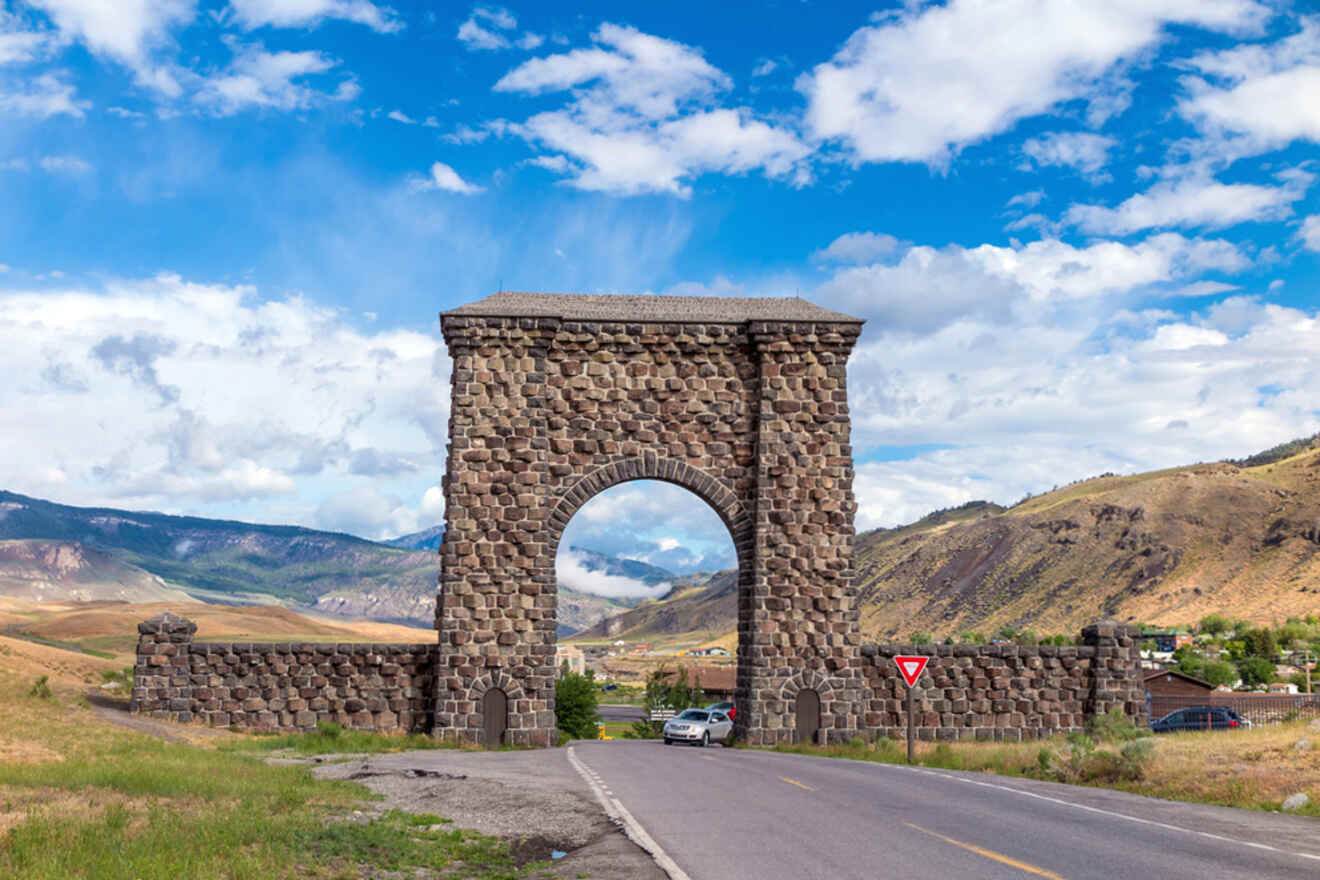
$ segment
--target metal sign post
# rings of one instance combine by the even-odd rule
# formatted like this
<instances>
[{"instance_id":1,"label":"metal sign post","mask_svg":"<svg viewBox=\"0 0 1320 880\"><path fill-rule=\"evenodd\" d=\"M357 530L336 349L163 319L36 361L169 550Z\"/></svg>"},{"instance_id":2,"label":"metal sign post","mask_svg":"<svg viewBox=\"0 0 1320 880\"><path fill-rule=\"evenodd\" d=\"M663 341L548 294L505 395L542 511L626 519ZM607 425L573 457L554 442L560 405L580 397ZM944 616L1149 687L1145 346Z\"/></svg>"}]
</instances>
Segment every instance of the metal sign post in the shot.
<instances>
[{"instance_id":1,"label":"metal sign post","mask_svg":"<svg viewBox=\"0 0 1320 880\"><path fill-rule=\"evenodd\" d=\"M915 719L914 700L914 688L921 674L928 663L929 657L925 656L895 655L894 660L896 665L907 686L907 757L909 763L914 763Z\"/></svg>"}]
</instances>

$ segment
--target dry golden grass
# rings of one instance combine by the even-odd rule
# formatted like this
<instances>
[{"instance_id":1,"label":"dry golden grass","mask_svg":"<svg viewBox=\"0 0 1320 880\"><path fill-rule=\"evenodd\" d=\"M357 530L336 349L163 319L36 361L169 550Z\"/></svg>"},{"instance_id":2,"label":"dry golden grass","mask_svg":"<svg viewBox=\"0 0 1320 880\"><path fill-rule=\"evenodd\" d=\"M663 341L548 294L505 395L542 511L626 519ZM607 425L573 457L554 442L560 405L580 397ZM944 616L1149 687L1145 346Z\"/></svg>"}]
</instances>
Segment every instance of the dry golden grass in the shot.
<instances>
[{"instance_id":1,"label":"dry golden grass","mask_svg":"<svg viewBox=\"0 0 1320 880\"><path fill-rule=\"evenodd\" d=\"M116 659L107 659L9 637L0 636L0 672L7 673L18 678L34 678L40 675L48 675L53 685L63 684L71 686L102 683L102 671L121 670L126 663Z\"/></svg>"},{"instance_id":2,"label":"dry golden grass","mask_svg":"<svg viewBox=\"0 0 1320 880\"><path fill-rule=\"evenodd\" d=\"M198 604L155 603L137 604L110 601L39 603L0 597L0 626L7 622L21 624L21 630L43 638L78 644L87 648L120 655L125 666L135 652L138 623L166 611L188 618L198 624L197 641L278 641L428 643L437 640L434 630L385 623L329 620L304 615L279 606L229 606Z\"/></svg>"},{"instance_id":3,"label":"dry golden grass","mask_svg":"<svg viewBox=\"0 0 1320 880\"><path fill-rule=\"evenodd\" d=\"M1278 809L1282 801L1299 791L1308 795L1312 803L1301 812L1320 817L1320 731L1301 721L1237 731L1190 732L1152 736L1153 755L1143 766L1141 778L1134 781L1093 781L1086 783L1156 797L1252 809ZM1040 760L1043 751L1049 753L1051 768L1067 763L1070 747L1066 739L1058 735L1047 740L1012 743L974 742L940 743L917 741L914 750L917 763L945 768L1048 779L1057 778L1053 772L1043 771ZM778 750L864 760L904 763L905 744L883 739L877 744L854 743L827 747L782 747ZM1117 751L1124 744L1102 743L1097 747ZM1303 738L1311 742L1303 751L1293 747Z\"/></svg>"},{"instance_id":4,"label":"dry golden grass","mask_svg":"<svg viewBox=\"0 0 1320 880\"><path fill-rule=\"evenodd\" d=\"M1219 803L1235 806L1276 806L1290 795L1300 792L1306 793L1314 804L1320 804L1320 729L1310 729L1305 721L1237 731L1193 732L1163 735L1156 739L1157 747L1146 779L1128 786L1129 790L1163 797ZM1302 739L1310 740L1310 748L1299 750L1294 746Z\"/></svg>"}]
</instances>

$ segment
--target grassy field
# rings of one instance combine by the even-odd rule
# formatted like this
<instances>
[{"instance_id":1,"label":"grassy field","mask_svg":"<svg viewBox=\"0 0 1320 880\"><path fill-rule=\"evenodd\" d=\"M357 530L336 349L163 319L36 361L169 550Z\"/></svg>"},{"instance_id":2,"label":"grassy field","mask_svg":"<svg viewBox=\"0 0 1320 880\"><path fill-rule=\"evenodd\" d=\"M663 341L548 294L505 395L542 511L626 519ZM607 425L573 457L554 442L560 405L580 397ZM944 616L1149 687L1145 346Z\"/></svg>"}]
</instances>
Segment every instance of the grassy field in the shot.
<instances>
[{"instance_id":1,"label":"grassy field","mask_svg":"<svg viewBox=\"0 0 1320 880\"><path fill-rule=\"evenodd\" d=\"M1320 816L1320 731L1309 729L1304 721L1247 730L1175 733L1148 737L1126 743L1096 742L1094 751L1079 750L1062 735L1039 741L1016 743L963 742L955 743L918 742L915 746L916 764L945 769L975 771L1100 786L1156 797L1258 810L1278 810L1283 800L1299 791L1308 794L1311 804L1297 812L1303 815ZM882 738L870 744L858 739L845 746L779 746L777 751L889 763L906 763L906 745L901 742ZM1134 748L1147 754L1125 758L1123 751L1134 742L1151 744ZM1296 748L1300 740L1310 742L1306 748Z\"/></svg>"},{"instance_id":2,"label":"grassy field","mask_svg":"<svg viewBox=\"0 0 1320 880\"><path fill-rule=\"evenodd\" d=\"M56 646L65 645L91 651L103 657L119 657L130 663L137 646L137 624L166 610L197 622L196 641L236 642L435 643L436 636L433 630L377 622L322 619L301 614L279 606L228 606L197 603L158 603L132 604L114 601L37 603L0 596L0 626L13 626L25 635Z\"/></svg>"},{"instance_id":3,"label":"grassy field","mask_svg":"<svg viewBox=\"0 0 1320 880\"><path fill-rule=\"evenodd\" d=\"M542 877L545 865L516 865L507 842L453 827L448 818L379 811L366 787L354 783L317 780L306 767L272 766L261 760L276 748L310 755L332 751L373 752L435 745L429 738L389 737L328 729L309 736L253 737L182 726L175 730L190 742L168 743L104 722L82 697L87 687L118 667L115 662L32 643L0 638L0 878L31 880L81 878L137 880L299 878L359 878L390 870L409 877L422 868L433 876L509 880Z\"/></svg>"}]
</instances>

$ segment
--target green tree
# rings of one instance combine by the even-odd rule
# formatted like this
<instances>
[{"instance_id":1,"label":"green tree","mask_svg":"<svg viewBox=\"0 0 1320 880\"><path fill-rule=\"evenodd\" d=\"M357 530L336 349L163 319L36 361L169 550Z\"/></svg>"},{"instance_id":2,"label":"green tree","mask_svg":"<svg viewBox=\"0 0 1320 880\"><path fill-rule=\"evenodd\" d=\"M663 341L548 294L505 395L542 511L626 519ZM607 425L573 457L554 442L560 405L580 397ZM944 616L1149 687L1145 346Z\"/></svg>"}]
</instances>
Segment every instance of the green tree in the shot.
<instances>
[{"instance_id":1,"label":"green tree","mask_svg":"<svg viewBox=\"0 0 1320 880\"><path fill-rule=\"evenodd\" d=\"M1217 687L1221 685L1232 685L1239 677L1237 668L1231 663L1216 660L1205 662L1200 678Z\"/></svg>"},{"instance_id":2,"label":"green tree","mask_svg":"<svg viewBox=\"0 0 1320 880\"><path fill-rule=\"evenodd\" d=\"M1292 618L1277 630L1276 638L1277 644L1281 647L1299 646L1305 642L1309 635L1309 628L1299 620Z\"/></svg>"},{"instance_id":3,"label":"green tree","mask_svg":"<svg viewBox=\"0 0 1320 880\"><path fill-rule=\"evenodd\" d=\"M595 738L597 734L596 724L600 718L598 710L598 693L594 679L594 671L588 669L584 675L570 671L566 661L561 676L556 684L555 707L557 727L563 733L573 738L584 739Z\"/></svg>"},{"instance_id":4,"label":"green tree","mask_svg":"<svg viewBox=\"0 0 1320 880\"><path fill-rule=\"evenodd\" d=\"M1239 663L1238 668L1243 684L1249 687L1266 684L1273 680L1275 673L1275 665L1264 657L1250 656Z\"/></svg>"},{"instance_id":5,"label":"green tree","mask_svg":"<svg viewBox=\"0 0 1320 880\"><path fill-rule=\"evenodd\" d=\"M1229 628L1229 620L1218 614L1210 614L1202 618L1198 626L1198 631L1209 635L1216 636L1225 633Z\"/></svg>"},{"instance_id":6,"label":"green tree","mask_svg":"<svg viewBox=\"0 0 1320 880\"><path fill-rule=\"evenodd\" d=\"M932 636L930 632L926 631L916 631L911 633L908 640L908 644L918 646L932 644Z\"/></svg>"},{"instance_id":7,"label":"green tree","mask_svg":"<svg viewBox=\"0 0 1320 880\"><path fill-rule=\"evenodd\" d=\"M1272 661L1278 657L1278 643L1274 634L1269 628L1257 628L1249 631L1246 635L1245 643L1248 656L1261 658Z\"/></svg>"},{"instance_id":8,"label":"green tree","mask_svg":"<svg viewBox=\"0 0 1320 880\"><path fill-rule=\"evenodd\" d=\"M1179 655L1175 654L1178 660L1177 669L1185 674L1199 678L1204 678L1206 664L1204 659L1198 654L1192 651L1186 651Z\"/></svg>"},{"instance_id":9,"label":"green tree","mask_svg":"<svg viewBox=\"0 0 1320 880\"><path fill-rule=\"evenodd\" d=\"M686 668L680 666L672 683L668 680L671 674L662 664L648 677L643 703L644 719L633 723L632 736L639 738L652 738L660 736L664 721L651 719L654 712L670 709L679 712L695 706L704 706L706 702L699 678L689 685Z\"/></svg>"}]
</instances>

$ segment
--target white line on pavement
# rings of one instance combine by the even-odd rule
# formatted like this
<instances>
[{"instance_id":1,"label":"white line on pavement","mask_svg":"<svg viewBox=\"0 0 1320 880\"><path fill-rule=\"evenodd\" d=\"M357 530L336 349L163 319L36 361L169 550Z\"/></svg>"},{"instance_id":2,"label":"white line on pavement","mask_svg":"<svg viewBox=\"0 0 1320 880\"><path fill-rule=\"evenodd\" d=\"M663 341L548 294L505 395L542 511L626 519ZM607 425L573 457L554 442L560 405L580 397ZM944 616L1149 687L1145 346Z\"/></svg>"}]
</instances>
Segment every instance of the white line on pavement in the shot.
<instances>
[{"instance_id":1,"label":"white line on pavement","mask_svg":"<svg viewBox=\"0 0 1320 880\"><path fill-rule=\"evenodd\" d=\"M621 824L630 840L649 853L660 867L673 880L692 880L655 841L617 798L607 793L600 776L577 757L573 746L569 746L566 751L569 761L586 782L611 819L617 823Z\"/></svg>"},{"instance_id":2,"label":"white line on pavement","mask_svg":"<svg viewBox=\"0 0 1320 880\"><path fill-rule=\"evenodd\" d=\"M1261 843L1243 840L1200 830L1191 829L1095 807L1089 806L1012 787L963 777L930 769L897 765L884 764L879 766L943 777L954 781L996 789L1129 821L1239 845L1312 860L1320 861L1320 855L1287 850Z\"/></svg>"}]
</instances>

